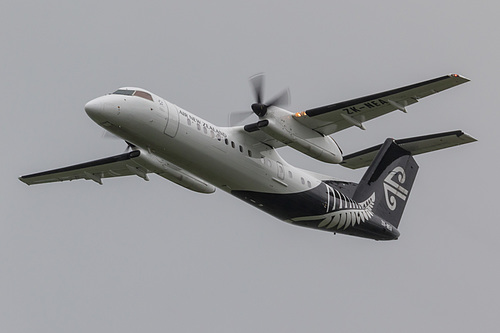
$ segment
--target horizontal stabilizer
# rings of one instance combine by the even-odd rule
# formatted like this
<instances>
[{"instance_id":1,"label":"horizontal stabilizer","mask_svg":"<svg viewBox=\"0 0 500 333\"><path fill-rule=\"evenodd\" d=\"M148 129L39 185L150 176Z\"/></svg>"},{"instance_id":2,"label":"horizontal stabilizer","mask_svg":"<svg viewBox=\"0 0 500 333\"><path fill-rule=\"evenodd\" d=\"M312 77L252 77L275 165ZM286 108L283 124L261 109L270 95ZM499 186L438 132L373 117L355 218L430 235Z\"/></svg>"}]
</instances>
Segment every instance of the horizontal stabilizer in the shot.
<instances>
[{"instance_id":1,"label":"horizontal stabilizer","mask_svg":"<svg viewBox=\"0 0 500 333\"><path fill-rule=\"evenodd\" d=\"M463 144L474 142L477 140L460 130L456 131L448 132L396 140L395 141L398 145L413 155L416 155L442 149ZM343 162L339 165L352 169L356 169L369 166L382 146L383 145L378 145L343 157Z\"/></svg>"}]
</instances>

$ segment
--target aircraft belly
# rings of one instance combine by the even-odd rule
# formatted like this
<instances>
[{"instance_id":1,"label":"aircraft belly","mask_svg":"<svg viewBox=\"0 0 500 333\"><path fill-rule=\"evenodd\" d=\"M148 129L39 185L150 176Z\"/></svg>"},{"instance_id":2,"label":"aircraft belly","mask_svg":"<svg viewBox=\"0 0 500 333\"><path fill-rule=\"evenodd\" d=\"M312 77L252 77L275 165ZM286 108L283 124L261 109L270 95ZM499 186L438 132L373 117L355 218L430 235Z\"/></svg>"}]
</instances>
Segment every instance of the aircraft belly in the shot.
<instances>
[{"instance_id":1,"label":"aircraft belly","mask_svg":"<svg viewBox=\"0 0 500 333\"><path fill-rule=\"evenodd\" d=\"M349 198L355 184L351 183L347 187L345 182L326 182L312 189L296 193L268 193L245 191L232 191L231 194L283 221L299 226L379 240L391 240L399 238L399 231L395 228L388 228L387 223L373 213L374 196L362 203L358 203ZM335 197L338 202L336 206L327 204ZM344 193L340 192L342 188Z\"/></svg>"},{"instance_id":2,"label":"aircraft belly","mask_svg":"<svg viewBox=\"0 0 500 333\"><path fill-rule=\"evenodd\" d=\"M262 163L260 155L249 157L246 152L242 153L237 149L230 148L221 140L213 139L209 140L199 132L193 132L181 126L174 140L164 135L164 141L152 147L153 153L223 190L228 192L236 189L243 190L269 192L292 192L298 190L294 184L290 182L286 183L278 178L279 182L272 179L277 177L276 162L273 162L272 170L268 170ZM311 178L310 183L319 182Z\"/></svg>"},{"instance_id":3,"label":"aircraft belly","mask_svg":"<svg viewBox=\"0 0 500 333\"><path fill-rule=\"evenodd\" d=\"M325 213L325 208L324 203L327 199L322 195L324 192L324 185L321 185L316 188L296 193L269 193L249 191L239 191L241 190L232 191L231 194L278 218L282 220L287 220L301 216L317 216Z\"/></svg>"}]
</instances>

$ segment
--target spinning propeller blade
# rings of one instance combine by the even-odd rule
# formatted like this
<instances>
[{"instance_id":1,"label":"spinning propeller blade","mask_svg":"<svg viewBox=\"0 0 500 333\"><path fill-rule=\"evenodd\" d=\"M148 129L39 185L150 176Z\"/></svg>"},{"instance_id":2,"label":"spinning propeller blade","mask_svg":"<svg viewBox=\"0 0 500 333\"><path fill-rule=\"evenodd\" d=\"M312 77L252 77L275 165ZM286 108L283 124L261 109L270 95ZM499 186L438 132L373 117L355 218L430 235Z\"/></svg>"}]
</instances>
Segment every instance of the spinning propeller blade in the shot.
<instances>
[{"instance_id":1,"label":"spinning propeller blade","mask_svg":"<svg viewBox=\"0 0 500 333\"><path fill-rule=\"evenodd\" d=\"M264 74L260 73L250 78L250 82L253 88L253 90L256 101L251 107L253 111L259 118L265 116L269 107L274 106L287 106L290 102L290 94L289 89L286 89L278 95L266 103L263 103L264 78Z\"/></svg>"},{"instance_id":2,"label":"spinning propeller blade","mask_svg":"<svg viewBox=\"0 0 500 333\"><path fill-rule=\"evenodd\" d=\"M114 134L110 132L106 131L104 131L103 135L102 133L102 138L116 140L122 140L121 138ZM128 145L127 146L124 152L128 152L132 149L137 147L133 144L127 141L124 142Z\"/></svg>"},{"instance_id":3,"label":"spinning propeller blade","mask_svg":"<svg viewBox=\"0 0 500 333\"><path fill-rule=\"evenodd\" d=\"M249 117L253 115L253 111L245 111L241 112L234 112L229 114L228 118L228 122L229 126L233 126L237 125L241 123Z\"/></svg>"},{"instance_id":4,"label":"spinning propeller blade","mask_svg":"<svg viewBox=\"0 0 500 333\"><path fill-rule=\"evenodd\" d=\"M282 91L282 92L266 103L263 102L264 78L264 73L260 73L250 77L249 82L251 86L254 97L256 102L251 105L252 111L250 112L236 112L229 114L228 120L229 126L233 126L238 124L242 122L251 115L252 112L256 114L260 118L265 116L269 107L274 106L287 106L290 102L290 92L288 88Z\"/></svg>"}]
</instances>

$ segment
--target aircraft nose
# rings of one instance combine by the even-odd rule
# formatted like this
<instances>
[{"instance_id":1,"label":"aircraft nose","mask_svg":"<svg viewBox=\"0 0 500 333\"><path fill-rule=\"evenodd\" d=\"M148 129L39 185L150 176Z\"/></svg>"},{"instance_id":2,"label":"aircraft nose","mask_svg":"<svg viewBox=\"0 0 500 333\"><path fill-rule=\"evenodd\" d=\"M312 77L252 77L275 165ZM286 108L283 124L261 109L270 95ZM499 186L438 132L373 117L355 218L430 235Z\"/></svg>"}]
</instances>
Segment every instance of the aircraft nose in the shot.
<instances>
[{"instance_id":1,"label":"aircraft nose","mask_svg":"<svg viewBox=\"0 0 500 333\"><path fill-rule=\"evenodd\" d=\"M90 118L96 121L101 117L102 117L103 105L102 101L99 97L88 102L84 107L86 112Z\"/></svg>"}]
</instances>

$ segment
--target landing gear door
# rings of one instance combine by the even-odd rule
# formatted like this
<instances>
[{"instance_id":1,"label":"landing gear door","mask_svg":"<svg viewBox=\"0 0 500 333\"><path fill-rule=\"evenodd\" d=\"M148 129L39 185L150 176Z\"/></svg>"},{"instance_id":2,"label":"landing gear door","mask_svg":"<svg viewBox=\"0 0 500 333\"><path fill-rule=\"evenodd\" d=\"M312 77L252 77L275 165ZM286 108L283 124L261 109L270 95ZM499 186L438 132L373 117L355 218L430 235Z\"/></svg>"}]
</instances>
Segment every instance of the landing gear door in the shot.
<instances>
[{"instance_id":1,"label":"landing gear door","mask_svg":"<svg viewBox=\"0 0 500 333\"><path fill-rule=\"evenodd\" d=\"M164 130L164 133L169 136L173 138L176 136L178 130L179 124L179 116L178 111L179 113L177 106L176 106L169 103L166 106L168 115L167 120L167 124Z\"/></svg>"}]
</instances>

